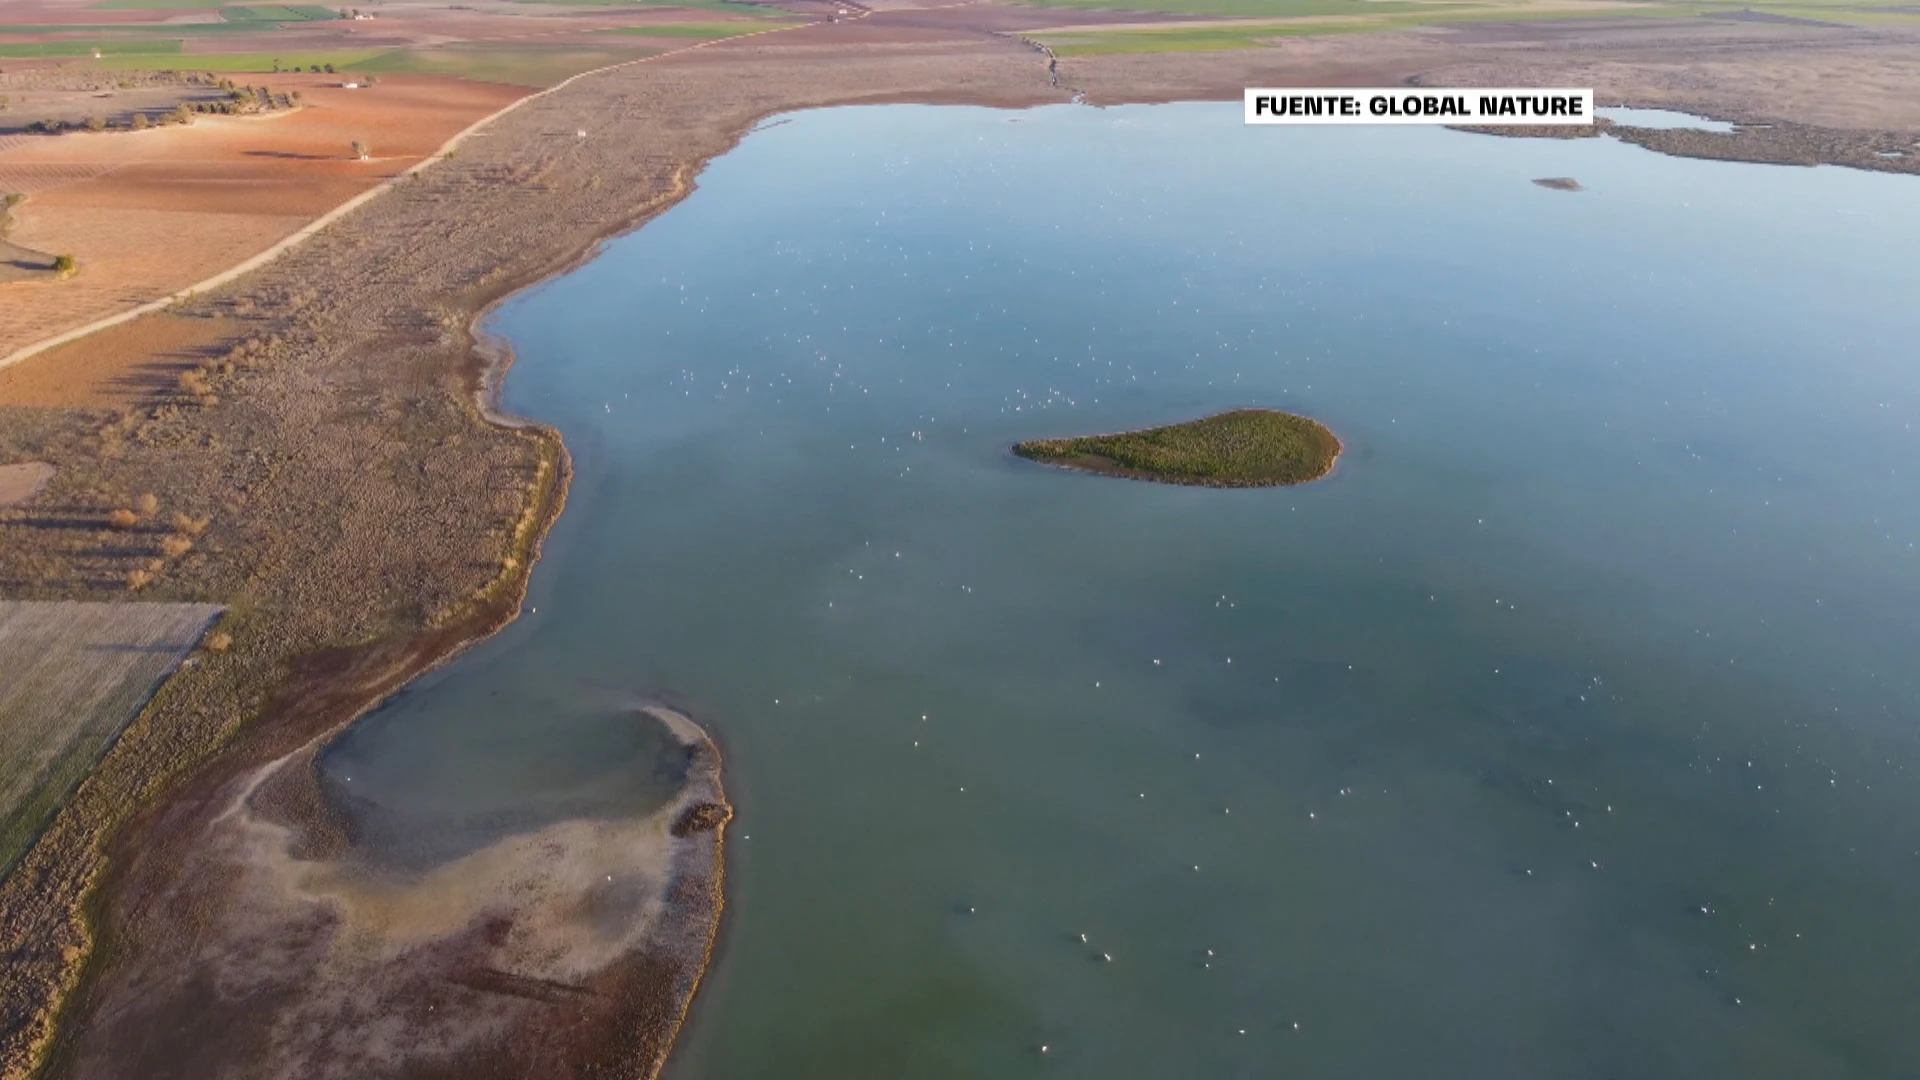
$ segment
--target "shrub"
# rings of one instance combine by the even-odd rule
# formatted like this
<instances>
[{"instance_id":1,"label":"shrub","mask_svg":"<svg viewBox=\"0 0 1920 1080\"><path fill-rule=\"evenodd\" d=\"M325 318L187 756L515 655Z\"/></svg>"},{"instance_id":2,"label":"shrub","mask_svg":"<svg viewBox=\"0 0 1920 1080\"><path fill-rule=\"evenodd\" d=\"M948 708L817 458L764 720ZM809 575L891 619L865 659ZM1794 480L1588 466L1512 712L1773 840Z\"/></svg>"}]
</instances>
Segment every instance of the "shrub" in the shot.
<instances>
[{"instance_id":1,"label":"shrub","mask_svg":"<svg viewBox=\"0 0 1920 1080\"><path fill-rule=\"evenodd\" d=\"M353 140L351 144L351 149L353 153L358 160L368 160L370 157L371 149L367 144L360 140Z\"/></svg>"},{"instance_id":2,"label":"shrub","mask_svg":"<svg viewBox=\"0 0 1920 1080\"><path fill-rule=\"evenodd\" d=\"M192 549L194 543L191 538L177 534L173 534L165 537L161 540L160 549L163 555L168 558L178 558Z\"/></svg>"},{"instance_id":3,"label":"shrub","mask_svg":"<svg viewBox=\"0 0 1920 1080\"><path fill-rule=\"evenodd\" d=\"M132 122L132 127L136 130L146 130L149 126L149 121L146 114L137 112L133 115Z\"/></svg>"},{"instance_id":4,"label":"shrub","mask_svg":"<svg viewBox=\"0 0 1920 1080\"><path fill-rule=\"evenodd\" d=\"M129 590L137 591L152 581L153 573L144 569L137 569L130 572L127 577L127 586Z\"/></svg>"},{"instance_id":5,"label":"shrub","mask_svg":"<svg viewBox=\"0 0 1920 1080\"><path fill-rule=\"evenodd\" d=\"M226 651L231 645L233 640L230 634L222 631L214 633L208 637L205 644L208 651L218 653Z\"/></svg>"},{"instance_id":6,"label":"shrub","mask_svg":"<svg viewBox=\"0 0 1920 1080\"><path fill-rule=\"evenodd\" d=\"M208 526L210 519L205 517L195 518L183 513L175 513L172 517L172 525L178 533L188 536L200 536Z\"/></svg>"},{"instance_id":7,"label":"shrub","mask_svg":"<svg viewBox=\"0 0 1920 1080\"><path fill-rule=\"evenodd\" d=\"M139 520L133 511L125 508L117 508L109 513L107 520L108 525L113 528L123 530L132 528Z\"/></svg>"},{"instance_id":8,"label":"shrub","mask_svg":"<svg viewBox=\"0 0 1920 1080\"><path fill-rule=\"evenodd\" d=\"M77 265L73 257L69 254L61 254L56 256L53 265L53 270L60 275L69 275L75 272Z\"/></svg>"}]
</instances>

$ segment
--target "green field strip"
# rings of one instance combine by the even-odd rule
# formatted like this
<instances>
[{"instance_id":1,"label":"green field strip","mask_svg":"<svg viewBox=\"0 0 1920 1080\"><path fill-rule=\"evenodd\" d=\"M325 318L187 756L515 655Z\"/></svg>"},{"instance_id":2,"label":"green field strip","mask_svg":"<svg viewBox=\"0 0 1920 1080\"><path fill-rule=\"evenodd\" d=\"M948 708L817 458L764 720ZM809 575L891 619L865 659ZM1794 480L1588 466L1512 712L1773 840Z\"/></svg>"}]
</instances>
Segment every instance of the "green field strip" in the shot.
<instances>
[{"instance_id":1,"label":"green field strip","mask_svg":"<svg viewBox=\"0 0 1920 1080\"><path fill-rule=\"evenodd\" d=\"M97 52L102 58L132 55L151 56L181 54L183 41L176 39L123 39L83 42L0 43L0 57L11 58L56 57L90 57Z\"/></svg>"},{"instance_id":2,"label":"green field strip","mask_svg":"<svg viewBox=\"0 0 1920 1080\"><path fill-rule=\"evenodd\" d=\"M304 52L262 53L204 53L182 54L179 62L160 64L141 62L141 57L124 55L102 56L99 66L115 69L156 69L229 73L248 72L271 73L277 59L281 70L307 70L310 66L332 64L340 70L363 64L384 54L387 50L369 49Z\"/></svg>"}]
</instances>

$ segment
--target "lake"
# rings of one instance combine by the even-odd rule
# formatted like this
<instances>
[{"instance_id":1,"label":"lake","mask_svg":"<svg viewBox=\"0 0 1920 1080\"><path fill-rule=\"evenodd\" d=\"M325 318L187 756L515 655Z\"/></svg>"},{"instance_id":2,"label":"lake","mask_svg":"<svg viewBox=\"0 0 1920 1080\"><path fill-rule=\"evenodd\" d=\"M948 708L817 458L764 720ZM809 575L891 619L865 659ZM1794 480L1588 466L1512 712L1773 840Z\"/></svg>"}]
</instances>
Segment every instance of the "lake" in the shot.
<instances>
[{"instance_id":1,"label":"lake","mask_svg":"<svg viewBox=\"0 0 1920 1080\"><path fill-rule=\"evenodd\" d=\"M514 299L490 323L518 351L504 403L563 432L578 473L519 622L356 726L326 756L332 777L352 776L376 853L421 866L540 820L648 812L676 781L622 702L662 695L707 724L727 754L729 902L718 958L667 1072L671 1080L818 1077L1886 1077L1920 1063L1920 787L1914 774L1920 679L1920 368L1920 184L1910 177L1674 159L1612 141L1496 138L1427 128L1244 128L1235 103L1022 111L895 106L817 111L769 122L703 173L691 198L577 271ZM1013 458L1012 442L1175 422L1238 406L1289 408L1326 422L1347 445L1334 476L1300 488L1211 491L1073 474ZM1536 187L1539 177L1575 177L1580 193Z\"/></svg>"}]
</instances>

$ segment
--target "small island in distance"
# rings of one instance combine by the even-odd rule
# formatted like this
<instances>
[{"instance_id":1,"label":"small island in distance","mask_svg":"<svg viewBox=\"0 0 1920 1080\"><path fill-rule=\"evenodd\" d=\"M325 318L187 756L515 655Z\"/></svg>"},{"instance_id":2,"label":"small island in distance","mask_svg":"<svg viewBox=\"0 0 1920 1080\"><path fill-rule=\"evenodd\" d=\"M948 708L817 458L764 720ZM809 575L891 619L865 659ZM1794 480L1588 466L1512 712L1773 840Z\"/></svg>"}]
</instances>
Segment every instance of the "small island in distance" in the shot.
<instances>
[{"instance_id":1,"label":"small island in distance","mask_svg":"<svg viewBox=\"0 0 1920 1080\"><path fill-rule=\"evenodd\" d=\"M1238 409L1183 423L1129 432L1073 438L1026 441L1013 446L1015 455L1046 464L1120 477L1165 483L1217 487L1258 487L1298 485L1329 474L1343 447L1327 427L1310 418L1269 409Z\"/></svg>"}]
</instances>

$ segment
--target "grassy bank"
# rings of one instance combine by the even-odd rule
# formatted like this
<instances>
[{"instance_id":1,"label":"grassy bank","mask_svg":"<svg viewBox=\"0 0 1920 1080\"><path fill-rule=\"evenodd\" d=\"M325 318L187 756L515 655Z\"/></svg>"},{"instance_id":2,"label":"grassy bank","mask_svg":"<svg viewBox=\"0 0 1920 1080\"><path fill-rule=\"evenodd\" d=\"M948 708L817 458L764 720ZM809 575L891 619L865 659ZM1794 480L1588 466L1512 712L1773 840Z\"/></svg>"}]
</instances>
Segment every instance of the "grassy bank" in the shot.
<instances>
[{"instance_id":1,"label":"grassy bank","mask_svg":"<svg viewBox=\"0 0 1920 1080\"><path fill-rule=\"evenodd\" d=\"M1338 439L1324 426L1309 418L1271 410L1240 409L1185 423L1137 431L1087 437L1023 442L1012 448L1017 455L1038 462L1104 474L1168 483L1224 487L1282 486L1309 482L1329 473L1342 448Z\"/></svg>"}]
</instances>

